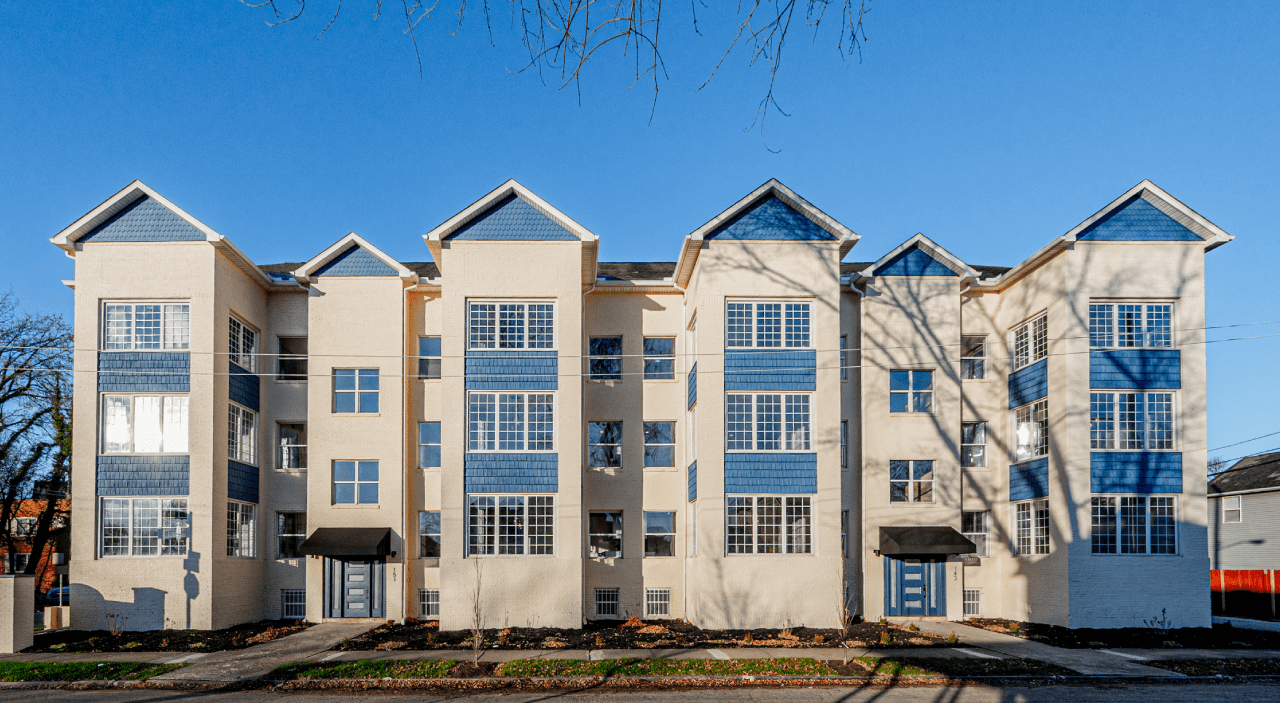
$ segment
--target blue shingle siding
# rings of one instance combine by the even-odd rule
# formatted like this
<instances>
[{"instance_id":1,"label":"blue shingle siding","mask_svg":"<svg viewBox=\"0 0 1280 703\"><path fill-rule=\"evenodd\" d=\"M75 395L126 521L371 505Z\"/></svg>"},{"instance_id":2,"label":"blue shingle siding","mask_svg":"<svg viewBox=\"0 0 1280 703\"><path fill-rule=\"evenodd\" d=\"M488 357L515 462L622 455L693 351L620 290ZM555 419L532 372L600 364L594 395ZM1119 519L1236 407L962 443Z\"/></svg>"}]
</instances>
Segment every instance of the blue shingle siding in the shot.
<instances>
[{"instance_id":1,"label":"blue shingle siding","mask_svg":"<svg viewBox=\"0 0 1280 703\"><path fill-rule=\"evenodd\" d=\"M446 239L471 240L564 241L575 241L579 238L529 203L515 195L511 195L472 220Z\"/></svg>"},{"instance_id":2,"label":"blue shingle siding","mask_svg":"<svg viewBox=\"0 0 1280 703\"><path fill-rule=\"evenodd\" d=\"M1015 408L1048 396L1047 376L1047 359L1042 359L1011 374L1008 378L1008 408Z\"/></svg>"},{"instance_id":3,"label":"blue shingle siding","mask_svg":"<svg viewBox=\"0 0 1280 703\"><path fill-rule=\"evenodd\" d=\"M316 272L314 276L366 276L370 277L385 276L398 276L397 270L370 252L354 243L351 247L331 260Z\"/></svg>"},{"instance_id":4,"label":"blue shingle siding","mask_svg":"<svg viewBox=\"0 0 1280 703\"><path fill-rule=\"evenodd\" d=\"M467 352L465 363L466 388L470 390L555 390L558 386L558 357L555 351L473 350Z\"/></svg>"},{"instance_id":5,"label":"blue shingle siding","mask_svg":"<svg viewBox=\"0 0 1280 703\"><path fill-rule=\"evenodd\" d=\"M232 499L255 503L259 502L259 473L257 467L232 460L228 460L228 497Z\"/></svg>"},{"instance_id":6,"label":"blue shingle siding","mask_svg":"<svg viewBox=\"0 0 1280 703\"><path fill-rule=\"evenodd\" d=\"M1182 454L1177 452L1091 452L1091 493L1128 493L1145 494L1182 492Z\"/></svg>"},{"instance_id":7,"label":"blue shingle siding","mask_svg":"<svg viewBox=\"0 0 1280 703\"><path fill-rule=\"evenodd\" d=\"M139 495L184 496L189 494L189 473L190 459L188 455L116 455L97 457L96 487L98 496L134 496Z\"/></svg>"},{"instance_id":8,"label":"blue shingle siding","mask_svg":"<svg viewBox=\"0 0 1280 703\"><path fill-rule=\"evenodd\" d=\"M259 411L260 395L260 380L258 376L252 374L233 362L229 362L229 400L255 411Z\"/></svg>"},{"instance_id":9,"label":"blue shingle siding","mask_svg":"<svg viewBox=\"0 0 1280 703\"><path fill-rule=\"evenodd\" d=\"M558 489L558 453L466 453L464 482L466 493L555 493Z\"/></svg>"},{"instance_id":10,"label":"blue shingle siding","mask_svg":"<svg viewBox=\"0 0 1280 703\"><path fill-rule=\"evenodd\" d=\"M1047 497L1049 493L1048 476L1048 458L1046 457L1011 465L1009 469L1010 473L1009 484L1009 501L1019 501Z\"/></svg>"},{"instance_id":11,"label":"blue shingle siding","mask_svg":"<svg viewBox=\"0 0 1280 703\"><path fill-rule=\"evenodd\" d=\"M697 462L696 460L688 466L687 472L688 494L688 501L691 502L697 499Z\"/></svg>"},{"instance_id":12,"label":"blue shingle siding","mask_svg":"<svg viewBox=\"0 0 1280 703\"><path fill-rule=\"evenodd\" d=\"M816 453L725 453L725 483L724 492L728 494L755 493L772 493L793 494L816 493L816 478L817 464Z\"/></svg>"},{"instance_id":13,"label":"blue shingle siding","mask_svg":"<svg viewBox=\"0 0 1280 703\"><path fill-rule=\"evenodd\" d=\"M1180 350L1166 349L1128 349L1124 350L1090 350L1090 387L1097 389L1181 389L1180 366Z\"/></svg>"},{"instance_id":14,"label":"blue shingle siding","mask_svg":"<svg viewBox=\"0 0 1280 703\"><path fill-rule=\"evenodd\" d=\"M872 275L880 276L958 276L954 271L921 249L917 245L913 245L876 269Z\"/></svg>"},{"instance_id":15,"label":"blue shingle siding","mask_svg":"<svg viewBox=\"0 0 1280 703\"><path fill-rule=\"evenodd\" d=\"M119 212L87 234L79 238L78 242L139 242L162 241L203 241L206 237L200 230L149 196L144 196Z\"/></svg>"},{"instance_id":16,"label":"blue shingle siding","mask_svg":"<svg viewBox=\"0 0 1280 703\"><path fill-rule=\"evenodd\" d=\"M98 352L98 391L103 393L120 392L140 392L185 393L190 392L190 354L186 352Z\"/></svg>"},{"instance_id":17,"label":"blue shingle siding","mask_svg":"<svg viewBox=\"0 0 1280 703\"><path fill-rule=\"evenodd\" d=\"M751 205L705 237L732 240L792 240L796 241L835 240L835 236L776 197L769 197Z\"/></svg>"},{"instance_id":18,"label":"blue shingle siding","mask_svg":"<svg viewBox=\"0 0 1280 703\"><path fill-rule=\"evenodd\" d=\"M695 361L687 375L687 409L691 409L696 404L697 398L697 365Z\"/></svg>"},{"instance_id":19,"label":"blue shingle siding","mask_svg":"<svg viewBox=\"0 0 1280 703\"><path fill-rule=\"evenodd\" d=\"M746 351L742 352L725 352L725 391L739 390L784 391L812 391L816 389L816 351Z\"/></svg>"},{"instance_id":20,"label":"blue shingle siding","mask_svg":"<svg viewBox=\"0 0 1280 703\"><path fill-rule=\"evenodd\" d=\"M1077 236L1077 240L1092 241L1201 241L1201 237L1192 232L1143 198L1137 196L1085 229Z\"/></svg>"}]
</instances>

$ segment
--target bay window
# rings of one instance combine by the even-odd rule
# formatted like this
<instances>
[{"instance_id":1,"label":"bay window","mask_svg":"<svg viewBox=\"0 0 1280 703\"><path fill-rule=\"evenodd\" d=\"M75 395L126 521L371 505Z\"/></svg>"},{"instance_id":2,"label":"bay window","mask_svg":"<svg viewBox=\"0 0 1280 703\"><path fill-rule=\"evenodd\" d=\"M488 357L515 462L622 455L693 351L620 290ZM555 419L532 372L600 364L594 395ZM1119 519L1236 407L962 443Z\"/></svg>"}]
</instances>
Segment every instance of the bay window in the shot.
<instances>
[{"instance_id":1,"label":"bay window","mask_svg":"<svg viewBox=\"0 0 1280 703\"><path fill-rule=\"evenodd\" d=\"M1114 303L1089 303L1089 324L1090 344L1091 348L1172 348L1172 303L1154 303L1136 302Z\"/></svg>"},{"instance_id":2,"label":"bay window","mask_svg":"<svg viewBox=\"0 0 1280 703\"><path fill-rule=\"evenodd\" d=\"M1148 451L1172 450L1175 446L1175 400L1172 392L1123 392L1101 391L1090 393L1090 448L1097 450Z\"/></svg>"},{"instance_id":3,"label":"bay window","mask_svg":"<svg viewBox=\"0 0 1280 703\"><path fill-rule=\"evenodd\" d=\"M1016 530L1015 535L1015 555L1020 556L1049 554L1049 521L1048 500L1040 500L1019 502L1014 504Z\"/></svg>"},{"instance_id":4,"label":"bay window","mask_svg":"<svg viewBox=\"0 0 1280 703\"><path fill-rule=\"evenodd\" d=\"M233 316L229 318L229 360L243 369L252 373L256 371L256 363L258 340L258 333L253 329Z\"/></svg>"},{"instance_id":5,"label":"bay window","mask_svg":"<svg viewBox=\"0 0 1280 703\"><path fill-rule=\"evenodd\" d=\"M554 349L554 302L482 301L469 302L468 311L469 332L468 349Z\"/></svg>"},{"instance_id":6,"label":"bay window","mask_svg":"<svg viewBox=\"0 0 1280 703\"><path fill-rule=\"evenodd\" d=\"M107 454L121 454L188 453L188 431L189 397L185 395L162 396L146 395L104 395L102 418L102 453Z\"/></svg>"},{"instance_id":7,"label":"bay window","mask_svg":"<svg viewBox=\"0 0 1280 703\"><path fill-rule=\"evenodd\" d=\"M726 304L726 348L810 348L810 302L771 301L731 301Z\"/></svg>"},{"instance_id":8,"label":"bay window","mask_svg":"<svg viewBox=\"0 0 1280 703\"><path fill-rule=\"evenodd\" d=\"M112 497L101 499L99 521L100 554L104 557L130 557L187 556L191 522L187 498L143 498Z\"/></svg>"},{"instance_id":9,"label":"bay window","mask_svg":"<svg viewBox=\"0 0 1280 703\"><path fill-rule=\"evenodd\" d=\"M257 538L256 525L257 505L235 501L229 501L227 512L227 557L257 558Z\"/></svg>"},{"instance_id":10,"label":"bay window","mask_svg":"<svg viewBox=\"0 0 1280 703\"><path fill-rule=\"evenodd\" d=\"M1048 430L1047 399L1042 399L1014 409L1015 462L1041 457L1048 456Z\"/></svg>"},{"instance_id":11,"label":"bay window","mask_svg":"<svg viewBox=\"0 0 1280 703\"><path fill-rule=\"evenodd\" d=\"M553 555L554 551L554 495L468 495L467 556Z\"/></svg>"},{"instance_id":12,"label":"bay window","mask_svg":"<svg viewBox=\"0 0 1280 703\"><path fill-rule=\"evenodd\" d=\"M810 394L749 393L745 394L727 394L726 399L726 449L730 451L806 451L810 449Z\"/></svg>"},{"instance_id":13,"label":"bay window","mask_svg":"<svg viewBox=\"0 0 1280 703\"><path fill-rule=\"evenodd\" d=\"M552 451L554 447L554 395L549 393L498 393L472 392L468 400L468 452L495 451Z\"/></svg>"},{"instance_id":14,"label":"bay window","mask_svg":"<svg viewBox=\"0 0 1280 703\"><path fill-rule=\"evenodd\" d=\"M257 424L257 413L234 403L229 403L228 450L228 458L232 460L247 464L256 464Z\"/></svg>"},{"instance_id":15,"label":"bay window","mask_svg":"<svg viewBox=\"0 0 1280 703\"><path fill-rule=\"evenodd\" d=\"M809 497L779 496L726 496L726 551L730 554L771 553L811 553L811 506Z\"/></svg>"},{"instance_id":16,"label":"bay window","mask_svg":"<svg viewBox=\"0 0 1280 703\"><path fill-rule=\"evenodd\" d=\"M1095 554L1177 554L1176 496L1123 496L1094 496L1091 501L1091 551Z\"/></svg>"},{"instance_id":17,"label":"bay window","mask_svg":"<svg viewBox=\"0 0 1280 703\"><path fill-rule=\"evenodd\" d=\"M110 351L117 350L185 350L189 348L190 336L190 307L188 303L142 302L108 302L103 305L102 349Z\"/></svg>"},{"instance_id":18,"label":"bay window","mask_svg":"<svg viewBox=\"0 0 1280 703\"><path fill-rule=\"evenodd\" d=\"M1047 315L1042 314L1014 328L1012 333L1014 352L1014 370L1020 369L1047 357Z\"/></svg>"}]
</instances>

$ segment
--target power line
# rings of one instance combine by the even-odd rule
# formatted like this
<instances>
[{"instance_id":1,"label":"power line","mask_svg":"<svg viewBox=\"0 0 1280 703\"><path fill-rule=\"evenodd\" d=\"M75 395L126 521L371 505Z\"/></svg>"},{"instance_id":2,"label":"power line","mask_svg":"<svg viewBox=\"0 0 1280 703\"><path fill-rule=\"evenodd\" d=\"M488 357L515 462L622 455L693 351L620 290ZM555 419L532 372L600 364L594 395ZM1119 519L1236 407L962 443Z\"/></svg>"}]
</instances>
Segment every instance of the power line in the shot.
<instances>
[{"instance_id":1,"label":"power line","mask_svg":"<svg viewBox=\"0 0 1280 703\"><path fill-rule=\"evenodd\" d=\"M1251 442L1260 439L1280 434L1280 431L1276 431L1249 439L1207 450L1211 452Z\"/></svg>"}]
</instances>

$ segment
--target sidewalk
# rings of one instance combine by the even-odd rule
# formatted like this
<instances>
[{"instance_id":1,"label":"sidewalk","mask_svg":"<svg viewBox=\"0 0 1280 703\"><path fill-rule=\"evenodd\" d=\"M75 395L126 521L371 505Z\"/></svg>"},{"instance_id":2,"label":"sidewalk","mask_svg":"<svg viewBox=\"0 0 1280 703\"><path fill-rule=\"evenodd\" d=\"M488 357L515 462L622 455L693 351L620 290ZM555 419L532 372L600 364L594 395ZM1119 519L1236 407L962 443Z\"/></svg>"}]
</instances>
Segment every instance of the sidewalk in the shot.
<instances>
[{"instance_id":1,"label":"sidewalk","mask_svg":"<svg viewBox=\"0 0 1280 703\"><path fill-rule=\"evenodd\" d=\"M867 656L879 658L925 657L936 658L989 658L986 653L974 654L971 648L956 647L921 649L910 648L894 649L853 648L846 650L839 648L736 648L714 649L610 649L588 650L485 650L481 652L480 662L505 662L523 659L583 660L596 661L614 659L721 659L809 658L824 661ZM358 651L324 652L308 658L314 662L339 662L385 660L399 661L418 660L442 661L449 660L469 662L475 658L472 650L405 650L401 651Z\"/></svg>"},{"instance_id":2,"label":"sidewalk","mask_svg":"<svg viewBox=\"0 0 1280 703\"><path fill-rule=\"evenodd\" d=\"M358 636L376 627L380 623L350 623L328 622L315 625L301 632L245 649L212 653L204 657L190 661L189 665L151 679L155 682L192 684L203 683L231 683L263 677L278 666L310 658L333 648L346 639Z\"/></svg>"}]
</instances>

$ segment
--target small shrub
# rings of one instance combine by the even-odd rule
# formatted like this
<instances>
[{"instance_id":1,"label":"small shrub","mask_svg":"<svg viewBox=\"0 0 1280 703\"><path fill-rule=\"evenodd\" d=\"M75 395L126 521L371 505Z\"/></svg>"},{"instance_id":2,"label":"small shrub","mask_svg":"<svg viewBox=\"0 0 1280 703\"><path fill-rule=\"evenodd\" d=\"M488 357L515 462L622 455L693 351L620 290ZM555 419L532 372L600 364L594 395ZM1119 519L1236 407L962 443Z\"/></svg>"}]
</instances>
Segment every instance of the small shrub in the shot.
<instances>
[{"instance_id":1,"label":"small shrub","mask_svg":"<svg viewBox=\"0 0 1280 703\"><path fill-rule=\"evenodd\" d=\"M751 632L747 631L743 639L743 643L748 643L755 642Z\"/></svg>"},{"instance_id":2,"label":"small shrub","mask_svg":"<svg viewBox=\"0 0 1280 703\"><path fill-rule=\"evenodd\" d=\"M603 648L605 645L605 641L602 635L597 634L594 641L596 648Z\"/></svg>"},{"instance_id":3,"label":"small shrub","mask_svg":"<svg viewBox=\"0 0 1280 703\"><path fill-rule=\"evenodd\" d=\"M892 634L886 631L881 633L880 638L880 643L886 645L890 644L892 640Z\"/></svg>"},{"instance_id":4,"label":"small shrub","mask_svg":"<svg viewBox=\"0 0 1280 703\"><path fill-rule=\"evenodd\" d=\"M432 645L436 644L437 640L438 632L432 632L427 634L427 642Z\"/></svg>"},{"instance_id":5,"label":"small shrub","mask_svg":"<svg viewBox=\"0 0 1280 703\"><path fill-rule=\"evenodd\" d=\"M949 636L946 641L950 644L958 644L959 640L955 632L952 632Z\"/></svg>"},{"instance_id":6,"label":"small shrub","mask_svg":"<svg viewBox=\"0 0 1280 703\"><path fill-rule=\"evenodd\" d=\"M910 632L919 632L919 629L917 625L913 623L911 623L908 628Z\"/></svg>"},{"instance_id":7,"label":"small shrub","mask_svg":"<svg viewBox=\"0 0 1280 703\"><path fill-rule=\"evenodd\" d=\"M815 645L822 645L825 643L825 639L823 635L818 634L814 636L813 641Z\"/></svg>"},{"instance_id":8,"label":"small shrub","mask_svg":"<svg viewBox=\"0 0 1280 703\"><path fill-rule=\"evenodd\" d=\"M1015 634L1019 632L1019 624L1016 622L1012 622L1009 627L1009 631Z\"/></svg>"}]
</instances>

